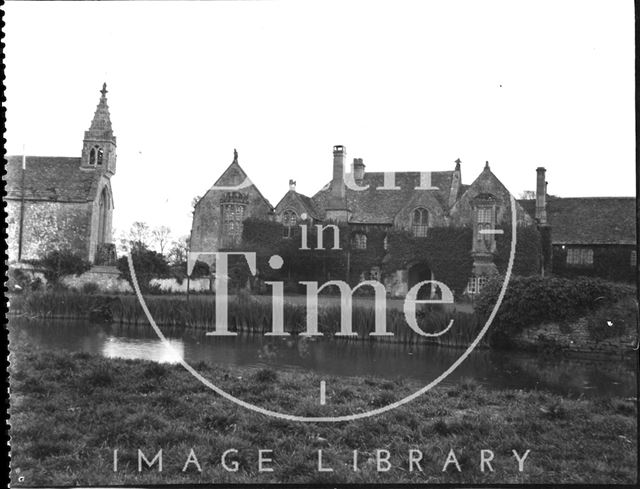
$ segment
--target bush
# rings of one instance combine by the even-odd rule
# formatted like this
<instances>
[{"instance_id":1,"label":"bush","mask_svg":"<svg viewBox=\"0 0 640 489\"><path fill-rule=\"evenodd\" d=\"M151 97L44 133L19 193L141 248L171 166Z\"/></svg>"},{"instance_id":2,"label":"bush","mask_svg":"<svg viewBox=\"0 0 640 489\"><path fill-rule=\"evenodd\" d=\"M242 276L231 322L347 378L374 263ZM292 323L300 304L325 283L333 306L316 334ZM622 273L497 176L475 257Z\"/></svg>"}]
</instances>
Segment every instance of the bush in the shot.
<instances>
[{"instance_id":1,"label":"bush","mask_svg":"<svg viewBox=\"0 0 640 489\"><path fill-rule=\"evenodd\" d=\"M98 292L99 290L99 286L97 283L93 282L87 282L82 285L82 292L86 294L94 294Z\"/></svg>"},{"instance_id":2,"label":"bush","mask_svg":"<svg viewBox=\"0 0 640 489\"><path fill-rule=\"evenodd\" d=\"M7 278L6 288L7 288L9 292L20 293L25 290L36 291L42 290L44 284L40 277L34 277L32 273L25 272L24 270L17 268L9 268Z\"/></svg>"},{"instance_id":3,"label":"bush","mask_svg":"<svg viewBox=\"0 0 640 489\"><path fill-rule=\"evenodd\" d=\"M531 277L512 277L503 300L489 332L489 340L494 345L508 345L510 337L525 328L539 325L545 322L564 322L574 320L604 306L610 306L623 299L635 296L635 288L627 285L609 282L600 279L590 278L569 279L552 277L529 276ZM487 284L479 295L476 305L476 311L484 322L488 317L496 303L503 281L503 277L496 277Z\"/></svg>"},{"instance_id":4,"label":"bush","mask_svg":"<svg viewBox=\"0 0 640 489\"><path fill-rule=\"evenodd\" d=\"M140 248L135 248L132 252L132 259L139 285L142 292L147 293L153 288L148 284L152 278L167 278L171 276L171 270L163 255L140 246ZM117 267L123 277L134 287L129 270L128 260L126 256L117 260Z\"/></svg>"},{"instance_id":5,"label":"bush","mask_svg":"<svg viewBox=\"0 0 640 489\"><path fill-rule=\"evenodd\" d=\"M44 274L47 281L53 284L57 283L62 276L74 274L79 275L85 272L91 268L91 264L86 260L76 253L69 249L63 249L59 250L53 250L48 252L43 259L40 260L36 263L44 268Z\"/></svg>"}]
</instances>

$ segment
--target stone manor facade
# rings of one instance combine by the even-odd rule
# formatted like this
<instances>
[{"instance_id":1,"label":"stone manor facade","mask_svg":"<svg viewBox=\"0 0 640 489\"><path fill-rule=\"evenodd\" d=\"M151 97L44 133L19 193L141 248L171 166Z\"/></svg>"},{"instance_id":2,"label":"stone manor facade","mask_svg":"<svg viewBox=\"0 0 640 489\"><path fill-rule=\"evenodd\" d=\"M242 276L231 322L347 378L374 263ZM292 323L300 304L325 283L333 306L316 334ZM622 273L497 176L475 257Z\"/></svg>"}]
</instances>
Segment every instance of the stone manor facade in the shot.
<instances>
[{"instance_id":1,"label":"stone manor facade","mask_svg":"<svg viewBox=\"0 0 640 489\"><path fill-rule=\"evenodd\" d=\"M289 190L275 207L270 204L240 165L235 150L233 161L195 206L191 236L191 251L195 253L234 249L241 245L243 221L249 217L276 221L283 225L283 238L293 237L301 223L312 224L340 223L348 225L354 250L365 249L373 244L370 237L372 230L404 229L416 238L427 237L433 227L467 227L473 230L472 250L473 270L469 286L478 288L488 276L498 273L493 258L496 246L495 235L483 232L511 224L511 194L491 170L488 161L482 172L469 184L462 183L460 159L453 163L453 170L425 172L366 172L363 160L356 157L347 173L346 147L339 145L333 147L332 180L312 196L306 196L296 191L295 182L290 181ZM435 278L428 262L407 260L403 267L385 276L379 264L361 272L362 279L375 278L383 282L391 296L404 296L414 283ZM520 204L516 203L516 219L519 226L536 226L543 217L546 191L543 168L538 171L541 195L534 216L526 212Z\"/></svg>"}]
</instances>

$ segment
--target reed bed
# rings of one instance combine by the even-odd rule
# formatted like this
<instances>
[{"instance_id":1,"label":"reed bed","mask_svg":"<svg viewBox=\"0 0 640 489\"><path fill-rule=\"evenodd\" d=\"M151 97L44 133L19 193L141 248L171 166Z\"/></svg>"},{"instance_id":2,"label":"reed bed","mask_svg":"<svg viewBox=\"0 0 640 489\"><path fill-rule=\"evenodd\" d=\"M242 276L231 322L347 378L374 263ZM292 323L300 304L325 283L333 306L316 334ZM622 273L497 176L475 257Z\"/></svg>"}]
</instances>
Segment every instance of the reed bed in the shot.
<instances>
[{"instance_id":1,"label":"reed bed","mask_svg":"<svg viewBox=\"0 0 640 489\"><path fill-rule=\"evenodd\" d=\"M434 344L453 347L466 347L477 335L481 327L475 315L454 310L430 309L418 309L417 323L424 332L435 333L443 330L453 318L453 327L444 335L437 337L424 337L414 332L407 323L403 312L395 309L387 309L386 314L387 330L394 336L370 336L375 329L375 308L365 306L355 306L352 315L352 329L357 335L340 338L345 341L376 341L409 344ZM11 314L29 317L52 318L87 318L123 324L148 324L147 319L136 297L132 295L116 296L45 292L20 295L11 299L10 309ZM147 296L145 300L156 323L161 326L184 327L213 330L215 322L215 297L207 295L197 295L190 298L188 302L185 297ZM272 330L272 307L269 302L257 300L248 295L239 295L228 302L228 326L230 331L262 334ZM306 306L284 303L284 330L295 335L306 331ZM341 310L338 306L320 306L318 312L318 330L327 336L340 332Z\"/></svg>"}]
</instances>

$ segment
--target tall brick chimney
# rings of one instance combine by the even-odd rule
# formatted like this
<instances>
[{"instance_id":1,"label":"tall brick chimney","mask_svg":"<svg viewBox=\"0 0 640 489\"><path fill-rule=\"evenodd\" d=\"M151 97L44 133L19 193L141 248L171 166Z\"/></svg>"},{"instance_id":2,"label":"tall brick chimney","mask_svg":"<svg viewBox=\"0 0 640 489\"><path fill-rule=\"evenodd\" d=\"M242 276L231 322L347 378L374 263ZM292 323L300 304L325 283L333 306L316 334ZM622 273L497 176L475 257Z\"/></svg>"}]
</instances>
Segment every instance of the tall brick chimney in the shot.
<instances>
[{"instance_id":1,"label":"tall brick chimney","mask_svg":"<svg viewBox=\"0 0 640 489\"><path fill-rule=\"evenodd\" d=\"M330 195L327 207L327 218L331 220L340 221L348 221L348 212L346 200L346 191L344 181L344 177L346 152L346 148L340 144L333 147L333 175L330 187Z\"/></svg>"},{"instance_id":2,"label":"tall brick chimney","mask_svg":"<svg viewBox=\"0 0 640 489\"><path fill-rule=\"evenodd\" d=\"M365 165L362 158L354 158L353 163L353 172L354 180L358 183L362 181L364 177L365 167Z\"/></svg>"},{"instance_id":3,"label":"tall brick chimney","mask_svg":"<svg viewBox=\"0 0 640 489\"><path fill-rule=\"evenodd\" d=\"M547 224L546 194L546 170L543 166L536 169L537 174L536 193L536 201L535 216L539 224L543 225Z\"/></svg>"}]
</instances>

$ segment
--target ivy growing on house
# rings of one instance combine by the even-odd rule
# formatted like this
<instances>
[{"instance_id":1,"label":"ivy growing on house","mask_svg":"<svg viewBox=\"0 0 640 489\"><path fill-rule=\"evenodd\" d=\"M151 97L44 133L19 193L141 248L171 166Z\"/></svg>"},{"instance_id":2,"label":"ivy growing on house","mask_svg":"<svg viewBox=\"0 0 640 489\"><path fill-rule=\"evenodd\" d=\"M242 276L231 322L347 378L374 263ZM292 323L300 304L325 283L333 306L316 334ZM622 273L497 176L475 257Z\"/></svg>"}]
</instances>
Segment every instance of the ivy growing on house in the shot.
<instances>
[{"instance_id":1,"label":"ivy growing on house","mask_svg":"<svg viewBox=\"0 0 640 489\"><path fill-rule=\"evenodd\" d=\"M418 238L404 230L393 230L388 233L389 252L384 261L384 272L389 273L406 268L413 263L427 262L436 279L446 284L449 288L458 293L464 291L472 270L473 260L471 255L473 230L469 228L436 227L429 229L428 236Z\"/></svg>"},{"instance_id":2,"label":"ivy growing on house","mask_svg":"<svg viewBox=\"0 0 640 489\"><path fill-rule=\"evenodd\" d=\"M536 226L518 226L516 230L517 234L516 249L512 274L519 276L529 276L539 274L541 268L542 248L542 237ZM504 274L507 268L510 254L512 238L512 231L510 226L498 226L498 229L503 229L503 234L496 235L496 251L494 262L500 274Z\"/></svg>"}]
</instances>

